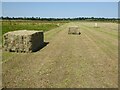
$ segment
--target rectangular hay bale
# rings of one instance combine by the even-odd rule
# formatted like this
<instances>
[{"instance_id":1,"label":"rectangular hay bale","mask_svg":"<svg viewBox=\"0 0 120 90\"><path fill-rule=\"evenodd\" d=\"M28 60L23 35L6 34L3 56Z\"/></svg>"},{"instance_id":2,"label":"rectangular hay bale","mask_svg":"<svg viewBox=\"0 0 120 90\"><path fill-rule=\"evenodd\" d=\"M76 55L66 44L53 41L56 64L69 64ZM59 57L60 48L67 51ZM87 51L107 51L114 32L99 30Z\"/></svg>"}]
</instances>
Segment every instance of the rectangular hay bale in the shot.
<instances>
[{"instance_id":1,"label":"rectangular hay bale","mask_svg":"<svg viewBox=\"0 0 120 90\"><path fill-rule=\"evenodd\" d=\"M71 26L70 28L69 26L68 34L79 34L80 32L79 31L79 27L77 26Z\"/></svg>"},{"instance_id":2,"label":"rectangular hay bale","mask_svg":"<svg viewBox=\"0 0 120 90\"><path fill-rule=\"evenodd\" d=\"M28 30L30 31L26 30L17 30L19 31L14 31L6 33L5 33L3 37L4 41L4 49L7 51L22 52L31 52L36 51L43 47L44 43L44 36L42 31L38 31L30 30L32 31Z\"/></svg>"}]
</instances>

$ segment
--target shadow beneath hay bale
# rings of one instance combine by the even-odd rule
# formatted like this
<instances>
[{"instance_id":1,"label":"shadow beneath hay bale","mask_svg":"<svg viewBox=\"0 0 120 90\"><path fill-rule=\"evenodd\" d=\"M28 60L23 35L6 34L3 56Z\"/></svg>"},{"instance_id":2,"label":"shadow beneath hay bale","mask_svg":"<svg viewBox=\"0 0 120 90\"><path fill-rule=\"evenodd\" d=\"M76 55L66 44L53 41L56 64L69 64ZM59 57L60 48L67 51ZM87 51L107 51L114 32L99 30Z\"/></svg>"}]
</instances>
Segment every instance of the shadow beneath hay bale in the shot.
<instances>
[{"instance_id":1,"label":"shadow beneath hay bale","mask_svg":"<svg viewBox=\"0 0 120 90\"><path fill-rule=\"evenodd\" d=\"M93 27L96 28L101 28L97 26L98 27Z\"/></svg>"},{"instance_id":2,"label":"shadow beneath hay bale","mask_svg":"<svg viewBox=\"0 0 120 90\"><path fill-rule=\"evenodd\" d=\"M50 43L48 42L44 42L44 46L48 45Z\"/></svg>"},{"instance_id":3,"label":"shadow beneath hay bale","mask_svg":"<svg viewBox=\"0 0 120 90\"><path fill-rule=\"evenodd\" d=\"M67 34L76 35L81 35L81 32L77 33L69 33Z\"/></svg>"},{"instance_id":4,"label":"shadow beneath hay bale","mask_svg":"<svg viewBox=\"0 0 120 90\"><path fill-rule=\"evenodd\" d=\"M32 52L36 52L40 50L49 44L49 42L44 42L44 44L37 49L32 51Z\"/></svg>"}]
</instances>

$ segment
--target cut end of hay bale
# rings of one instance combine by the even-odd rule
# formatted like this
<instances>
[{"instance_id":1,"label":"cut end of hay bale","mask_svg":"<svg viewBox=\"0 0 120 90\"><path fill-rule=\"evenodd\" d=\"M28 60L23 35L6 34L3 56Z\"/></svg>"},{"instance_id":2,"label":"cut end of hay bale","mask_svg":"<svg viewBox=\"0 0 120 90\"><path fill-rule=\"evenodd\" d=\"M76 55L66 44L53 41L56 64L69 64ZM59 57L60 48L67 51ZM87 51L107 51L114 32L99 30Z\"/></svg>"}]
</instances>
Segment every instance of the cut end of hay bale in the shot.
<instances>
[{"instance_id":1,"label":"cut end of hay bale","mask_svg":"<svg viewBox=\"0 0 120 90\"><path fill-rule=\"evenodd\" d=\"M9 32L4 34L3 39L4 37L4 48L6 51L21 52L31 52L39 50L42 46L43 47L44 42L44 38L43 31L26 30L17 30L19 31L15 31Z\"/></svg>"}]
</instances>

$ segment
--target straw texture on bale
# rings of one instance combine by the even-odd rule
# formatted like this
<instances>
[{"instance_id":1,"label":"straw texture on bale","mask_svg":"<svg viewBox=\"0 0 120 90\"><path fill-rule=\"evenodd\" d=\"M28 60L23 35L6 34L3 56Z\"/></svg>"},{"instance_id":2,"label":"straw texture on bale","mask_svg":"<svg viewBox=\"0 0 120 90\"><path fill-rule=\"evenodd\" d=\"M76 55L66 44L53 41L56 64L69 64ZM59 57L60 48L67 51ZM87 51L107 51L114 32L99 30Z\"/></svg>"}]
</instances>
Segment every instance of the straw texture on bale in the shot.
<instances>
[{"instance_id":1,"label":"straw texture on bale","mask_svg":"<svg viewBox=\"0 0 120 90\"><path fill-rule=\"evenodd\" d=\"M44 36L42 31L35 31L21 30L17 30L19 31L15 31L9 32L5 34L4 33L3 39L4 37L3 41L4 39L4 49L7 51L22 52L31 52L36 51L42 47L43 47L44 43Z\"/></svg>"},{"instance_id":2,"label":"straw texture on bale","mask_svg":"<svg viewBox=\"0 0 120 90\"><path fill-rule=\"evenodd\" d=\"M70 28L69 26L68 34L79 34L80 32L79 31L79 27L77 26L71 26Z\"/></svg>"}]
</instances>

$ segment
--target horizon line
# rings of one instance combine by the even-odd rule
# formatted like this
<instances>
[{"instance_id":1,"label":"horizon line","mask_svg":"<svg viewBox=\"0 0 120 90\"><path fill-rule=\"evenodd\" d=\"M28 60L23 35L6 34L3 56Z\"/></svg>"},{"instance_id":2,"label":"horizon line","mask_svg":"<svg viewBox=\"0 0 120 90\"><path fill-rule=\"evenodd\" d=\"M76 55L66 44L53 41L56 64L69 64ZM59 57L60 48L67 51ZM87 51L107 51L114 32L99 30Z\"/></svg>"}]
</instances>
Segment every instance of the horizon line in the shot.
<instances>
[{"instance_id":1,"label":"horizon line","mask_svg":"<svg viewBox=\"0 0 120 90\"><path fill-rule=\"evenodd\" d=\"M60 19L64 18L65 19L71 18L69 19L76 18L104 18L108 19L115 18L116 19L120 17L98 17L90 16L86 16L74 17L46 17L34 16L0 16L1 17L6 18L4 17L13 18L49 18Z\"/></svg>"}]
</instances>

